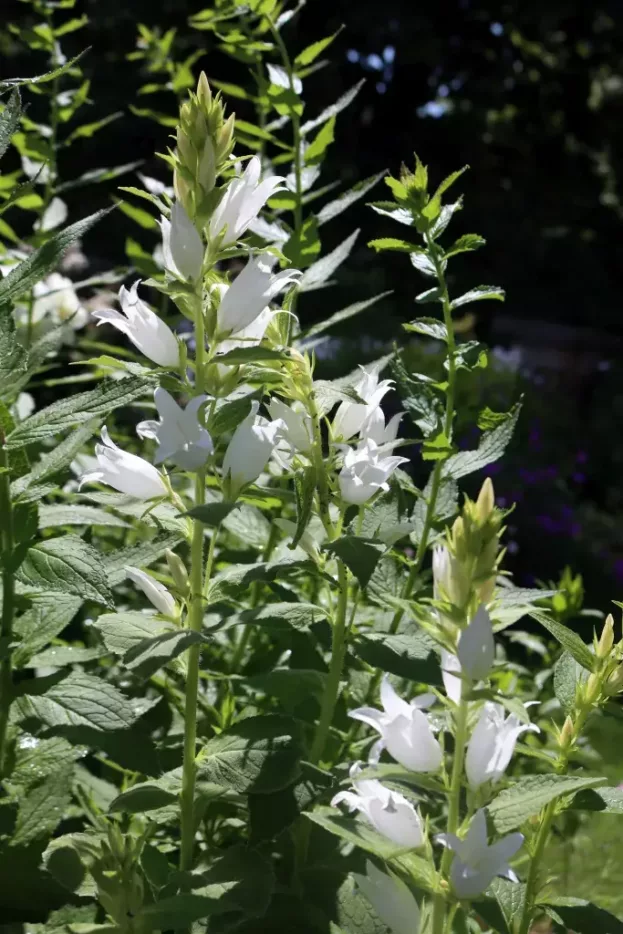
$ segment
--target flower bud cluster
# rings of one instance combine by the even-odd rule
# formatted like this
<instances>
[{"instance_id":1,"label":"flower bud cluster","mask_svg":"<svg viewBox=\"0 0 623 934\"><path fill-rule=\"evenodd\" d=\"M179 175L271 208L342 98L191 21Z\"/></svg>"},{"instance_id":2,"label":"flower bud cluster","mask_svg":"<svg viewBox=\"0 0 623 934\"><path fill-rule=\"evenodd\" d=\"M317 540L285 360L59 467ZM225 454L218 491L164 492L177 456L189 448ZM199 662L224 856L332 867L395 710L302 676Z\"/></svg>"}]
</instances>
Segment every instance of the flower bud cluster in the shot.
<instances>
[{"instance_id":1,"label":"flower bud cluster","mask_svg":"<svg viewBox=\"0 0 623 934\"><path fill-rule=\"evenodd\" d=\"M140 914L144 899L144 883L139 867L139 860L145 839L128 834L124 836L117 824L109 824L107 838L101 844L101 852L91 867L91 873L97 885L99 901L121 932L128 931L128 919L132 919L132 934L142 934L150 929L149 921L141 924Z\"/></svg>"},{"instance_id":2,"label":"flower bud cluster","mask_svg":"<svg viewBox=\"0 0 623 934\"><path fill-rule=\"evenodd\" d=\"M177 147L175 156L174 183L175 194L190 218L202 225L208 217L213 206L210 196L215 188L217 177L232 152L234 142L233 135L235 114L225 119L224 106L219 95L213 97L206 75L202 72L199 79L196 93L191 92L180 108L180 120L176 135Z\"/></svg>"}]
</instances>

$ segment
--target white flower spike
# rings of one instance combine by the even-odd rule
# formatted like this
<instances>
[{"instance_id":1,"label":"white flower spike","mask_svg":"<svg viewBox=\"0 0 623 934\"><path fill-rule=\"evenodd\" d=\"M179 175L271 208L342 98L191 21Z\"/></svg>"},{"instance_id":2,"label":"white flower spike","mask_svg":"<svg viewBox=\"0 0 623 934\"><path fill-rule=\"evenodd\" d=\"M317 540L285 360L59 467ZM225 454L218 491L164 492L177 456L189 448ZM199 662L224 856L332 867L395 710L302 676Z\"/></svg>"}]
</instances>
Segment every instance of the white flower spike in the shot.
<instances>
[{"instance_id":1,"label":"white flower spike","mask_svg":"<svg viewBox=\"0 0 623 934\"><path fill-rule=\"evenodd\" d=\"M223 464L223 478L229 484L228 496L233 500L243 486L256 480L266 466L276 444L280 433L284 430L286 424L280 419L271 422L257 415L259 403L254 399L250 413L237 427L225 453Z\"/></svg>"},{"instance_id":2,"label":"white flower spike","mask_svg":"<svg viewBox=\"0 0 623 934\"><path fill-rule=\"evenodd\" d=\"M162 614L169 617L175 617L177 614L177 605L175 599L166 587L150 575L136 567L130 566L125 566L126 577L134 583L147 597L153 606Z\"/></svg>"},{"instance_id":3,"label":"white flower spike","mask_svg":"<svg viewBox=\"0 0 623 934\"><path fill-rule=\"evenodd\" d=\"M214 449L210 433L198 422L198 411L207 398L204 394L190 400L185 409L180 408L165 388L159 387L154 391L154 399L161 421L143 421L137 427L137 432L141 438L151 438L158 441L158 447L154 459L157 464L169 459L183 470L195 471L204 466Z\"/></svg>"},{"instance_id":4,"label":"white flower spike","mask_svg":"<svg viewBox=\"0 0 623 934\"><path fill-rule=\"evenodd\" d=\"M413 848L421 847L424 841L422 822L419 814L412 804L401 794L385 787L377 780L356 780L361 768L356 762L351 768L350 773L355 791L351 792L347 791L340 792L330 801L333 807L345 802L349 809L361 812L378 832L399 846Z\"/></svg>"},{"instance_id":5,"label":"white flower spike","mask_svg":"<svg viewBox=\"0 0 623 934\"><path fill-rule=\"evenodd\" d=\"M450 875L453 888L459 899L471 899L484 892L496 876L504 876L516 882L518 878L507 863L515 855L523 843L524 838L521 833L509 834L489 847L487 840L487 832L485 810L479 809L473 817L466 838L462 839L451 833L437 835L436 840L454 852Z\"/></svg>"},{"instance_id":6,"label":"white flower spike","mask_svg":"<svg viewBox=\"0 0 623 934\"><path fill-rule=\"evenodd\" d=\"M273 263L265 256L261 255L256 257L252 257L227 290L223 292L217 312L217 329L219 333L237 337L254 323L258 317L265 313L268 305L286 286L300 277L300 271L292 269L283 270L273 275L272 270ZM260 338L266 329L264 325Z\"/></svg>"},{"instance_id":7,"label":"white flower spike","mask_svg":"<svg viewBox=\"0 0 623 934\"><path fill-rule=\"evenodd\" d=\"M93 317L98 319L98 325L109 323L127 336L142 354L161 367L178 368L180 361L180 353L177 339L169 327L138 296L138 287L141 280L137 280L128 291L123 285L118 293L122 312L111 309L104 309L93 312Z\"/></svg>"},{"instance_id":8,"label":"white flower spike","mask_svg":"<svg viewBox=\"0 0 623 934\"><path fill-rule=\"evenodd\" d=\"M457 652L462 671L471 679L475 681L481 680L487 677L493 664L495 652L495 646L490 616L482 604L467 627L460 633Z\"/></svg>"},{"instance_id":9,"label":"white flower spike","mask_svg":"<svg viewBox=\"0 0 623 934\"><path fill-rule=\"evenodd\" d=\"M221 246L226 247L241 238L259 213L268 199L278 190L283 189L283 177L275 176L260 182L261 160L257 155L250 160L244 174L230 182L226 188L220 201L212 215L209 227L210 240L215 240L222 234Z\"/></svg>"},{"instance_id":10,"label":"white flower spike","mask_svg":"<svg viewBox=\"0 0 623 934\"><path fill-rule=\"evenodd\" d=\"M361 505L368 501L378 490L389 490L388 479L399 465L408 461L407 458L396 456L384 456L379 453L378 446L370 439L366 439L355 449L349 449L345 455L342 469L339 475L339 481L342 497L345 502L350 504Z\"/></svg>"},{"instance_id":11,"label":"white flower spike","mask_svg":"<svg viewBox=\"0 0 623 934\"><path fill-rule=\"evenodd\" d=\"M141 457L124 451L114 444L110 438L106 426L101 430L102 444L96 444L95 449L97 467L81 476L79 486L91 482L99 482L110 486L122 493L144 500L167 496L168 491L162 476L156 468Z\"/></svg>"},{"instance_id":12,"label":"white flower spike","mask_svg":"<svg viewBox=\"0 0 623 934\"><path fill-rule=\"evenodd\" d=\"M360 433L365 437L371 437L376 440L373 436L367 435L363 429L369 419L374 415L373 432L378 433L378 416L374 414L385 394L395 385L393 380L378 381L382 364L376 364L368 367L360 366L362 373L352 386L362 400L364 404L355 402L342 402L338 408L332 425L333 437L347 440Z\"/></svg>"},{"instance_id":13,"label":"white flower spike","mask_svg":"<svg viewBox=\"0 0 623 934\"><path fill-rule=\"evenodd\" d=\"M420 923L420 910L417 902L413 894L404 882L392 873L383 873L369 859L366 863L366 876L353 873L353 877L358 887L370 903L379 917L388 927L392 934L418 934Z\"/></svg>"},{"instance_id":14,"label":"white flower spike","mask_svg":"<svg viewBox=\"0 0 623 934\"><path fill-rule=\"evenodd\" d=\"M505 710L501 704L486 702L469 742L466 753L465 768L470 788L475 789L489 781L495 783L501 778L510 762L519 736L526 732L541 732L536 725L523 723L514 713L505 718Z\"/></svg>"},{"instance_id":15,"label":"white flower spike","mask_svg":"<svg viewBox=\"0 0 623 934\"><path fill-rule=\"evenodd\" d=\"M175 202L172 207L170 221L163 217L160 222L163 241L163 251L165 266L168 270L179 278L196 282L201 278L204 255L204 246L200 236L191 220L180 202Z\"/></svg>"},{"instance_id":16,"label":"white flower spike","mask_svg":"<svg viewBox=\"0 0 623 934\"><path fill-rule=\"evenodd\" d=\"M435 702L435 695L425 694L413 699L410 704L400 698L385 675L381 684L381 699L383 711L368 707L357 708L349 713L350 717L368 724L380 733L381 738L374 746L370 756L370 762L378 761L381 751L385 748L395 760L405 767L415 772L433 772L438 770L442 761L442 751L439 743L433 734L427 718L421 710Z\"/></svg>"}]
</instances>

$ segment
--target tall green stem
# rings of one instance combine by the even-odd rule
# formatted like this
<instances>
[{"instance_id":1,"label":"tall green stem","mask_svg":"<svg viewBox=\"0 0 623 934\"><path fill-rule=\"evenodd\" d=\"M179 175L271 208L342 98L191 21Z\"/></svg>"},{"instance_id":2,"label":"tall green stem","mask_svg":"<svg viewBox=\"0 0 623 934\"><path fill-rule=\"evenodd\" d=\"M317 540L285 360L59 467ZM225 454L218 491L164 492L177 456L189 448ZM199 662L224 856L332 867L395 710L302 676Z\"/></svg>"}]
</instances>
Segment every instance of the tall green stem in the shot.
<instances>
[{"instance_id":1,"label":"tall green stem","mask_svg":"<svg viewBox=\"0 0 623 934\"><path fill-rule=\"evenodd\" d=\"M195 759L196 753L197 701L199 680L200 648L199 644L191 646L188 651L186 685L185 690L185 722L183 768L181 799L181 836L180 869L186 871L192 868L192 863L195 833L194 802L196 770ZM204 582L203 559L204 525L196 518L193 523L190 578L191 598L187 621L188 627L194 631L201 631L203 619L203 600ZM196 388L198 393L202 393L204 386L205 338L201 296L198 296L195 309L196 375ZM205 501L205 468L197 472L195 482L194 505L203 505ZM210 543L210 551L206 573L211 572L216 535L216 529Z\"/></svg>"},{"instance_id":2,"label":"tall green stem","mask_svg":"<svg viewBox=\"0 0 623 934\"><path fill-rule=\"evenodd\" d=\"M326 685L322 700L320 717L309 757L312 764L317 764L323 756L339 693L339 688L346 651L347 635L348 577L345 565L338 559L338 584L339 590L337 610L332 629L332 653Z\"/></svg>"},{"instance_id":3,"label":"tall green stem","mask_svg":"<svg viewBox=\"0 0 623 934\"><path fill-rule=\"evenodd\" d=\"M13 624L15 588L14 575L10 561L14 546L14 529L13 512L10 491L10 477L8 460L3 436L0 432L0 503L2 554L3 558L2 585L2 611L0 631L2 642L2 661L0 667L0 776L5 775L7 750L6 743L9 714L12 697L12 662L10 648Z\"/></svg>"},{"instance_id":4,"label":"tall green stem","mask_svg":"<svg viewBox=\"0 0 623 934\"><path fill-rule=\"evenodd\" d=\"M455 722L455 745L448 801L447 833L456 834L460 821L460 801L467 735L468 701L462 696L457 710ZM443 934L446 914L446 903L442 896L436 896L433 903L432 934ZM447 875L452 859L452 852L447 847L443 853L441 861L441 871L443 875Z\"/></svg>"}]
</instances>

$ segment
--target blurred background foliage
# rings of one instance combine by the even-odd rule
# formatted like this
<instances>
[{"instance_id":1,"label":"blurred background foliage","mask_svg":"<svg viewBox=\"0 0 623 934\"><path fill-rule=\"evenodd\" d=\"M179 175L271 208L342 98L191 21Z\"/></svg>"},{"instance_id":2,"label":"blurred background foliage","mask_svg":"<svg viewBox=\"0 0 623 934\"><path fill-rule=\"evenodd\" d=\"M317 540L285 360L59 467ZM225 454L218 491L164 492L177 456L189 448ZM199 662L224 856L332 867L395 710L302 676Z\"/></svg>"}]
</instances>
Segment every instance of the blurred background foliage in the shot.
<instances>
[{"instance_id":1,"label":"blurred background foliage","mask_svg":"<svg viewBox=\"0 0 623 934\"><path fill-rule=\"evenodd\" d=\"M506 304L486 302L461 323L463 330L493 346L491 366L464 388L473 414L484 404L503 412L523 392L524 408L512 449L500 466L492 465L498 496L519 506L508 522L509 562L519 584L534 585L536 578L557 579L566 563L583 572L587 605L605 608L623 580L623 545L618 527L623 510L623 385L618 366L623 344L619 281L623 249L620 185L623 153L623 14L618 0L588 4L583 0L444 0L414 4L413 0L311 0L287 29L289 46L295 52L346 24L330 51L327 66L305 80L308 112L317 113L362 79L366 80L354 104L341 114L325 165L327 178L340 179L342 189L385 168L394 171L415 149L439 179L464 162L472 166L463 186L467 196L458 226L485 234L488 248L472 255L465 280L459 262L449 287L459 293L476 280L499 282L507 291ZM59 153L60 178L75 178L92 168L144 161L139 171L167 180L165 166L152 154L165 149L180 98L201 67L212 79L250 87L248 64L220 51L218 37L191 24L208 3L194 0L79 0L73 10L59 11L59 21L89 17L83 28L62 36L63 51L68 57L91 45L80 66L90 83L80 122L94 122L116 115L106 127ZM364 245L373 236L396 234L360 203L322 230L324 249L331 249L360 225L360 239L332 289L303 295L299 308L304 325L313 323L319 305L336 309L391 288L393 294L347 325L319 350L328 376L383 353L414 313L413 297L422 288L417 274L406 275L400 254L376 258ZM0 77L45 72L49 57L42 49L39 63L23 39L38 17L21 0L3 0L0 16ZM153 251L158 236L117 211L90 235L90 275L125 262L128 238ZM111 202L117 181L64 191L71 221ZM434 372L440 361L429 344L414 342L407 351L415 365ZM229 98L241 119L255 119L249 101ZM28 116L35 121L45 100L33 97ZM24 232L33 223L24 213ZM130 172L121 184L135 184Z\"/></svg>"}]
</instances>

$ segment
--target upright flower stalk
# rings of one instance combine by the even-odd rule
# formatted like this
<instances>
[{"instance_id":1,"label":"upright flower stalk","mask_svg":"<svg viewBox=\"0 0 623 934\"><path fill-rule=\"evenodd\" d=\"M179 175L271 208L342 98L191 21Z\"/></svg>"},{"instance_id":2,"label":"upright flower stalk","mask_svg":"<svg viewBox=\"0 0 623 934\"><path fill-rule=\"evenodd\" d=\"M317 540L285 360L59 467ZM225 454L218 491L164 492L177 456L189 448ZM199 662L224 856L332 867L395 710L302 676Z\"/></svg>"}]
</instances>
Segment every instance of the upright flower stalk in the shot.
<instances>
[{"instance_id":1,"label":"upright flower stalk","mask_svg":"<svg viewBox=\"0 0 623 934\"><path fill-rule=\"evenodd\" d=\"M14 545L14 528L13 507L11 499L9 464L3 433L0 429L0 516L1 514L2 598L0 636L2 640L2 660L0 664L0 778L5 774L7 754L7 732L12 694L12 663L10 642L12 638L15 594L15 582L12 564Z\"/></svg>"}]
</instances>

